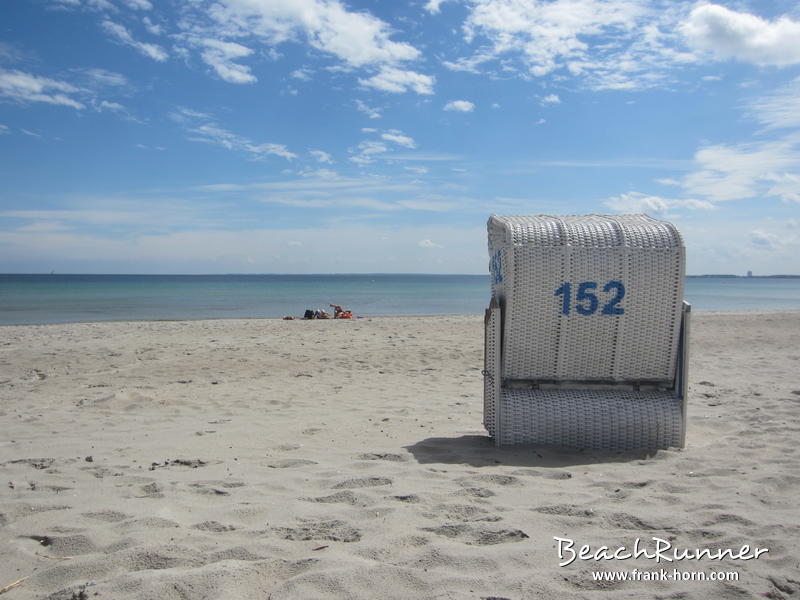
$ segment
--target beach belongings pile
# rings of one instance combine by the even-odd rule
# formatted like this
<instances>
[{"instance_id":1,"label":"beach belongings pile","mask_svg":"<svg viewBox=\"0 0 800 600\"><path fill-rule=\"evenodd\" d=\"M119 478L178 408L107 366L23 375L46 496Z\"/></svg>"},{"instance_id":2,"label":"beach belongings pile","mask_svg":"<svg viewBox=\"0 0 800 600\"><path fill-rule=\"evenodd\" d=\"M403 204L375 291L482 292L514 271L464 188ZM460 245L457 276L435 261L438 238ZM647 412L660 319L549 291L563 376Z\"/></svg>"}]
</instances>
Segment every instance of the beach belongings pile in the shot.
<instances>
[{"instance_id":1,"label":"beach belongings pile","mask_svg":"<svg viewBox=\"0 0 800 600\"><path fill-rule=\"evenodd\" d=\"M337 319L352 319L353 317L352 311L344 309L339 305L331 304L330 305L333 309L333 317L326 311L319 309L314 310L308 309L305 312L303 318L306 319L328 319L332 318Z\"/></svg>"}]
</instances>

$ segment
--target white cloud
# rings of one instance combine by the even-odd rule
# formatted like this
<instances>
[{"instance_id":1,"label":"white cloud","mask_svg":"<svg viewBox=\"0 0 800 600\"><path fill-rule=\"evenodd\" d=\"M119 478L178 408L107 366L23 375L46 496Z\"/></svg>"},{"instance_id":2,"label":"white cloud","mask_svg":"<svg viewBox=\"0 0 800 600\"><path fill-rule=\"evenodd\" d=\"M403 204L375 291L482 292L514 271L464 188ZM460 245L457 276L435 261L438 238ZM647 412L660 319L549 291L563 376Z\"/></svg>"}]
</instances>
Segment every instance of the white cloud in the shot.
<instances>
[{"instance_id":1,"label":"white cloud","mask_svg":"<svg viewBox=\"0 0 800 600\"><path fill-rule=\"evenodd\" d=\"M481 228L401 226L395 223L382 226L372 222L366 224L345 223L328 226L304 226L291 229L227 229L217 226L208 229L133 235L113 238L99 234L76 234L53 232L0 232L0 242L4 247L0 263L11 264L8 257L17 257L32 270L44 270L60 264L74 272L124 272L125 267L133 263L152 273L264 272L305 273L340 272L345 264L353 272L373 273L391 271L395 272L480 273L485 270L484 252L475 248L475 240L481 237ZM419 240L435 240L442 248L435 250L435 256L442 258L442 263L431 261L432 250L419 246ZM319 248L336 248L336 252L320 252Z\"/></svg>"},{"instance_id":2,"label":"white cloud","mask_svg":"<svg viewBox=\"0 0 800 600\"><path fill-rule=\"evenodd\" d=\"M136 10L152 10L153 6L149 0L125 0L125 4L130 8Z\"/></svg>"},{"instance_id":3,"label":"white cloud","mask_svg":"<svg viewBox=\"0 0 800 600\"><path fill-rule=\"evenodd\" d=\"M664 214L674 209L683 208L693 210L701 209L708 210L713 209L713 204L707 201L691 199L673 199L633 192L628 192L608 199L604 204L613 210L625 213L649 213Z\"/></svg>"},{"instance_id":4,"label":"white cloud","mask_svg":"<svg viewBox=\"0 0 800 600\"><path fill-rule=\"evenodd\" d=\"M173 119L185 126L189 137L190 141L207 143L220 146L229 150L247 153L256 158L263 158L269 155L279 156L289 160L296 158L296 154L290 152L285 145L274 143L257 143L245 137L226 130L213 121L212 116L202 113L182 108L171 115Z\"/></svg>"},{"instance_id":5,"label":"white cloud","mask_svg":"<svg viewBox=\"0 0 800 600\"><path fill-rule=\"evenodd\" d=\"M77 109L84 109L86 105L70 96L84 91L68 83L15 70L11 71L0 69L0 95L20 103L40 102L71 107Z\"/></svg>"},{"instance_id":6,"label":"white cloud","mask_svg":"<svg viewBox=\"0 0 800 600\"><path fill-rule=\"evenodd\" d=\"M408 148L412 149L416 147L414 140L410 137L406 136L399 132L394 131L382 134L381 138L385 140L402 146Z\"/></svg>"},{"instance_id":7,"label":"white cloud","mask_svg":"<svg viewBox=\"0 0 800 600\"><path fill-rule=\"evenodd\" d=\"M235 63L235 59L247 57L252 54L252 50L237 43L231 42L225 42L213 39L204 39L201 43L207 49L200 54L205 63L213 68L221 79L230 83L242 84L256 82L257 78L251 73L249 67Z\"/></svg>"},{"instance_id":8,"label":"white cloud","mask_svg":"<svg viewBox=\"0 0 800 600\"><path fill-rule=\"evenodd\" d=\"M326 179L330 180L339 179L338 174L334 171L329 169L323 168L318 168L320 169L310 170L306 169L298 173L300 175L307 178Z\"/></svg>"},{"instance_id":9,"label":"white cloud","mask_svg":"<svg viewBox=\"0 0 800 600\"><path fill-rule=\"evenodd\" d=\"M165 61L168 57L167 53L158 45L142 42L135 40L128 30L123 26L106 19L102 24L103 29L110 35L122 43L132 47L144 55L159 62Z\"/></svg>"},{"instance_id":10,"label":"white cloud","mask_svg":"<svg viewBox=\"0 0 800 600\"><path fill-rule=\"evenodd\" d=\"M38 221L17 228L15 231L20 232L29 232L33 233L42 232L53 232L64 231L68 229L68 226L63 223L56 221Z\"/></svg>"},{"instance_id":11,"label":"white cloud","mask_svg":"<svg viewBox=\"0 0 800 600\"><path fill-rule=\"evenodd\" d=\"M213 115L185 107L179 107L176 111L170 114L170 117L174 120L181 123L185 123L193 119L209 120L213 120Z\"/></svg>"},{"instance_id":12,"label":"white cloud","mask_svg":"<svg viewBox=\"0 0 800 600\"><path fill-rule=\"evenodd\" d=\"M354 67L395 63L419 58L420 52L408 43L391 41L390 28L385 22L365 12L349 12L339 0L222 0L208 11L218 24L233 34L258 36L271 45L304 37L314 48L333 55Z\"/></svg>"},{"instance_id":13,"label":"white cloud","mask_svg":"<svg viewBox=\"0 0 800 600\"><path fill-rule=\"evenodd\" d=\"M703 148L696 153L695 160L699 168L684 179L682 183L689 194L704 197L713 202L770 196L777 197L789 201L796 199L799 192L797 187L796 178L800 169L800 142L789 139L760 143L736 145L716 145Z\"/></svg>"},{"instance_id":14,"label":"white cloud","mask_svg":"<svg viewBox=\"0 0 800 600\"><path fill-rule=\"evenodd\" d=\"M419 247L426 248L442 248L442 245L436 243L429 239L422 239L424 240L420 240L417 244Z\"/></svg>"},{"instance_id":15,"label":"white cloud","mask_svg":"<svg viewBox=\"0 0 800 600\"><path fill-rule=\"evenodd\" d=\"M305 81L309 81L311 78L311 70L304 68L300 68L302 69L297 69L290 74L291 78L300 80Z\"/></svg>"},{"instance_id":16,"label":"white cloud","mask_svg":"<svg viewBox=\"0 0 800 600\"><path fill-rule=\"evenodd\" d=\"M9 127L3 124L0 124L0 135L6 135L10 134L10 130Z\"/></svg>"},{"instance_id":17,"label":"white cloud","mask_svg":"<svg viewBox=\"0 0 800 600\"><path fill-rule=\"evenodd\" d=\"M123 87L128 85L128 81L126 77L119 73L98 68L78 70L84 77L89 85L94 88L109 87Z\"/></svg>"},{"instance_id":18,"label":"white cloud","mask_svg":"<svg viewBox=\"0 0 800 600\"><path fill-rule=\"evenodd\" d=\"M121 112L125 111L124 106L118 103L103 100L96 106L101 110L119 111Z\"/></svg>"},{"instance_id":19,"label":"white cloud","mask_svg":"<svg viewBox=\"0 0 800 600\"><path fill-rule=\"evenodd\" d=\"M163 31L163 27L159 24L155 23L146 15L143 19L143 23L148 32L152 35L157 36L162 35Z\"/></svg>"},{"instance_id":20,"label":"white cloud","mask_svg":"<svg viewBox=\"0 0 800 600\"><path fill-rule=\"evenodd\" d=\"M145 215L126 211L98 210L11 210L0 212L0 216L21 219L52 221L64 221L82 224L103 225L127 223L140 223Z\"/></svg>"},{"instance_id":21,"label":"white cloud","mask_svg":"<svg viewBox=\"0 0 800 600\"><path fill-rule=\"evenodd\" d=\"M554 94L550 94L540 100L541 101L543 105L554 104L559 104L562 102L561 101L558 95Z\"/></svg>"},{"instance_id":22,"label":"white cloud","mask_svg":"<svg viewBox=\"0 0 800 600\"><path fill-rule=\"evenodd\" d=\"M428 0L424 8L428 12L432 14L436 14L440 13L440 7L446 0Z\"/></svg>"},{"instance_id":23,"label":"white cloud","mask_svg":"<svg viewBox=\"0 0 800 600\"><path fill-rule=\"evenodd\" d=\"M685 11L685 4L657 5L641 1L619 0L596 1L592 0L470 0L468 15L463 25L465 40L475 48L473 54L443 63L449 69L474 72L492 68L493 63L499 62L499 70L506 73L518 71L521 77L540 77L559 71L561 75L582 79L593 89L635 89L652 87L661 83L668 68L696 60L692 54L682 50L679 44L681 39L675 30Z\"/></svg>"},{"instance_id":24,"label":"white cloud","mask_svg":"<svg viewBox=\"0 0 800 600\"><path fill-rule=\"evenodd\" d=\"M373 141L364 141L359 144L358 148L362 154L374 154L383 153L387 151L388 149L386 145L379 142Z\"/></svg>"},{"instance_id":25,"label":"white cloud","mask_svg":"<svg viewBox=\"0 0 800 600\"><path fill-rule=\"evenodd\" d=\"M371 119L376 119L381 117L380 111L367 105L361 100L356 100L356 105L357 109L367 115Z\"/></svg>"},{"instance_id":26,"label":"white cloud","mask_svg":"<svg viewBox=\"0 0 800 600\"><path fill-rule=\"evenodd\" d=\"M363 141L358 145L356 154L350 158L351 161L361 165L369 164L373 162L373 156L377 154L381 154L388 151L388 147L383 143L375 141Z\"/></svg>"},{"instance_id":27,"label":"white cloud","mask_svg":"<svg viewBox=\"0 0 800 600\"><path fill-rule=\"evenodd\" d=\"M702 4L695 7L681 29L688 43L695 48L709 52L719 59L733 59L758 65L786 66L800 63L800 44L796 43L800 35L800 23L785 16L771 22L752 14L734 11L722 6L713 4Z\"/></svg>"},{"instance_id":28,"label":"white cloud","mask_svg":"<svg viewBox=\"0 0 800 600\"><path fill-rule=\"evenodd\" d=\"M769 129L782 128L800 128L800 78L797 78L788 85L769 95L765 95L753 101L749 105L750 111L754 114L755 118Z\"/></svg>"},{"instance_id":29,"label":"white cloud","mask_svg":"<svg viewBox=\"0 0 800 600\"><path fill-rule=\"evenodd\" d=\"M772 175L771 180L771 184L767 190L767 195L771 196L778 197L785 202L793 202L800 203L800 173L781 173Z\"/></svg>"},{"instance_id":30,"label":"white cloud","mask_svg":"<svg viewBox=\"0 0 800 600\"><path fill-rule=\"evenodd\" d=\"M434 77L418 73L413 71L383 66L377 74L367 79L359 79L359 83L365 86L384 91L394 93L403 93L409 91L413 91L422 95L428 95L433 94Z\"/></svg>"},{"instance_id":31,"label":"white cloud","mask_svg":"<svg viewBox=\"0 0 800 600\"><path fill-rule=\"evenodd\" d=\"M448 103L444 106L444 111L468 112L472 112L475 108L475 104L469 101L463 100L456 100Z\"/></svg>"},{"instance_id":32,"label":"white cloud","mask_svg":"<svg viewBox=\"0 0 800 600\"><path fill-rule=\"evenodd\" d=\"M780 238L777 236L762 229L755 229L750 232L750 243L760 249L767 250L775 250L780 244Z\"/></svg>"},{"instance_id":33,"label":"white cloud","mask_svg":"<svg viewBox=\"0 0 800 600\"><path fill-rule=\"evenodd\" d=\"M259 144L252 142L248 139L230 132L215 125L209 124L205 124L188 130L196 136L188 139L194 141L207 142L219 145L230 150L241 150L260 157L270 154L276 156L280 156L288 160L290 160L298 156L290 151L282 144L265 143Z\"/></svg>"},{"instance_id":34,"label":"white cloud","mask_svg":"<svg viewBox=\"0 0 800 600\"><path fill-rule=\"evenodd\" d=\"M329 164L333 162L333 160L330 154L326 152L319 150L310 150L310 154L315 157L318 162L323 163L327 163Z\"/></svg>"},{"instance_id":35,"label":"white cloud","mask_svg":"<svg viewBox=\"0 0 800 600\"><path fill-rule=\"evenodd\" d=\"M118 10L116 6L107 0L87 0L86 5L91 9L96 11L115 12Z\"/></svg>"}]
</instances>

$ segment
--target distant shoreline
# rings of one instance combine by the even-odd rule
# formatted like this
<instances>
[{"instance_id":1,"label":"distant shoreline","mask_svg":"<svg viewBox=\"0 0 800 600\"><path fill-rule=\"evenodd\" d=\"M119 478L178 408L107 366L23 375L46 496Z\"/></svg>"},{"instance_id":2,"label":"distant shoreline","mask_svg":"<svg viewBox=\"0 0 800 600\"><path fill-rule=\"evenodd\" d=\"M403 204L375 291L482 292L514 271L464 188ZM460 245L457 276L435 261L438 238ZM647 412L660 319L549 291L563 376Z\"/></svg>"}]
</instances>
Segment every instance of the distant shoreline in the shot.
<instances>
[{"instance_id":1,"label":"distant shoreline","mask_svg":"<svg viewBox=\"0 0 800 600\"><path fill-rule=\"evenodd\" d=\"M278 321L320 323L354 323L373 320L400 320L404 319L417 320L482 320L485 316L479 313L459 314L420 314L410 313L408 314L381 314L357 316L352 320L320 319L307 319L297 316L293 319L288 320L281 317L231 317L143 318L139 319L131 318L48 322L42 323L0 323L0 329L16 327L23 328L52 327L79 325L134 324L181 323L219 322L254 321L274 322ZM744 316L749 317L791 315L800 313L800 309L794 308L759 309L693 309L693 313L701 313L707 317L725 317Z\"/></svg>"},{"instance_id":2,"label":"distant shoreline","mask_svg":"<svg viewBox=\"0 0 800 600\"><path fill-rule=\"evenodd\" d=\"M67 277L265 277L368 277L372 276L415 277L488 277L490 274L450 273L299 273L197 273L191 274L169 273L66 273L50 272L52 273L0 273L0 277L14 276L35 277L48 277L52 276ZM684 276L688 278L722 278L755 279L787 279L800 278L800 274L741 275L731 274L697 274Z\"/></svg>"},{"instance_id":3,"label":"distant shoreline","mask_svg":"<svg viewBox=\"0 0 800 600\"><path fill-rule=\"evenodd\" d=\"M800 278L800 275L786 274L764 275L749 275L719 274L704 274L700 275L686 275L687 278L726 278L749 279L785 279Z\"/></svg>"}]
</instances>

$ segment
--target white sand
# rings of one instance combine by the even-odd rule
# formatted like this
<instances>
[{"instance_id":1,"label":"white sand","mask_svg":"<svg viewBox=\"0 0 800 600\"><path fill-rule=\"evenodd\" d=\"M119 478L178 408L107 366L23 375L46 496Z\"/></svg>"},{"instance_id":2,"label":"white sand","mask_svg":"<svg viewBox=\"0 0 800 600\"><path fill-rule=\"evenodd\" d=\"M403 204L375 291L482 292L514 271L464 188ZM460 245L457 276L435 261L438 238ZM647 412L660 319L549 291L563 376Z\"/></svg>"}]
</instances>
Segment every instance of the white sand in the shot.
<instances>
[{"instance_id":1,"label":"white sand","mask_svg":"<svg viewBox=\"0 0 800 600\"><path fill-rule=\"evenodd\" d=\"M107 599L328 598L788 598L800 597L800 379L800 311L768 314L693 314L688 448L654 453L608 454L541 448L494 448L482 427L482 320L479 316L370 318L348 322L253 320L85 324L0 327L0 588L27 576L3 598ZM631 546L636 538L652 549L654 535L682 548L740 549L745 544L770 550L758 559L661 563L650 560L577 561L560 568L554 535L592 546ZM660 570L737 573L738 582L593 582L590 571Z\"/></svg>"}]
</instances>

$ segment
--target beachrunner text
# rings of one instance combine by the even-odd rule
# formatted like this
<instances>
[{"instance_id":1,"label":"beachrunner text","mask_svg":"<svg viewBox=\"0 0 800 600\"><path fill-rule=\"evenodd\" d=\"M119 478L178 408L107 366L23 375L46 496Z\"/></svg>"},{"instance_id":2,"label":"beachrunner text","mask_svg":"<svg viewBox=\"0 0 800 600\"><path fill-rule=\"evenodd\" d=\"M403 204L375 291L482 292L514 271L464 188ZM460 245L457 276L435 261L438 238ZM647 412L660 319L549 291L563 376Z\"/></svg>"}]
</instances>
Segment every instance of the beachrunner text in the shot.
<instances>
[{"instance_id":1,"label":"beachrunner text","mask_svg":"<svg viewBox=\"0 0 800 600\"><path fill-rule=\"evenodd\" d=\"M744 545L737 549L681 548L673 547L672 543L667 540L657 537L652 537L653 546L648 546L648 542L642 542L640 538L635 539L632 547L622 546L615 548L604 546L594 548L589 545L583 545L576 549L574 539L554 537L557 542L558 555L560 560L559 566L563 567L573 563L576 559L597 561L606 560L626 560L631 558L653 560L657 563L663 562L702 560L720 560L727 559L744 561L758 559L761 555L770 552L767 548L752 547L748 545Z\"/></svg>"}]
</instances>

